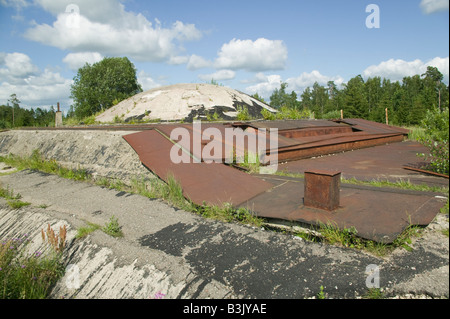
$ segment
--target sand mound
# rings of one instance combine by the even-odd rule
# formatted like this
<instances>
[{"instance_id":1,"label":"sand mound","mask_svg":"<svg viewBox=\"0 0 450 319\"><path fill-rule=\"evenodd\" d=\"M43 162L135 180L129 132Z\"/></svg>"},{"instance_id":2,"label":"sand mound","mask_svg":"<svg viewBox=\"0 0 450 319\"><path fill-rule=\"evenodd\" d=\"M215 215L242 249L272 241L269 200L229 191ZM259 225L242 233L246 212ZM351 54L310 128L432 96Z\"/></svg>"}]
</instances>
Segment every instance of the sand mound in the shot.
<instances>
[{"instance_id":1,"label":"sand mound","mask_svg":"<svg viewBox=\"0 0 450 319\"><path fill-rule=\"evenodd\" d=\"M169 121L178 120L191 121L194 119L204 119L215 114L219 118L223 120L235 120L239 108L246 107L249 113L252 117L261 118L261 110L266 109L272 112L276 112L270 106L248 95L233 89L227 87L209 84L179 84L156 88L136 95L117 104L95 118L100 122L112 122L116 119L127 122L134 120L158 120Z\"/></svg>"}]
</instances>

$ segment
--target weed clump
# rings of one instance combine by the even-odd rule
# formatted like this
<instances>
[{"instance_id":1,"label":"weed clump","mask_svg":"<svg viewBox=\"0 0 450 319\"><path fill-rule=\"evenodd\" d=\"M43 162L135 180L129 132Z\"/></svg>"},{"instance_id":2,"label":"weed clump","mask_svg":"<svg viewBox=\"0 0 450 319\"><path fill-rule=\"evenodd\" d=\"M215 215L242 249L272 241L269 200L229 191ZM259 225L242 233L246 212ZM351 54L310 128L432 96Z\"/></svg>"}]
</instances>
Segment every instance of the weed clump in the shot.
<instances>
[{"instance_id":1,"label":"weed clump","mask_svg":"<svg viewBox=\"0 0 450 319\"><path fill-rule=\"evenodd\" d=\"M44 243L47 243L50 251L36 251L30 254L26 248L32 239L26 234L18 237L0 240L0 299L43 299L47 298L53 285L64 275L64 268L62 260L62 254L65 247L66 235L66 227L61 227L57 235L49 225L46 232L42 231L42 236Z\"/></svg>"}]
</instances>

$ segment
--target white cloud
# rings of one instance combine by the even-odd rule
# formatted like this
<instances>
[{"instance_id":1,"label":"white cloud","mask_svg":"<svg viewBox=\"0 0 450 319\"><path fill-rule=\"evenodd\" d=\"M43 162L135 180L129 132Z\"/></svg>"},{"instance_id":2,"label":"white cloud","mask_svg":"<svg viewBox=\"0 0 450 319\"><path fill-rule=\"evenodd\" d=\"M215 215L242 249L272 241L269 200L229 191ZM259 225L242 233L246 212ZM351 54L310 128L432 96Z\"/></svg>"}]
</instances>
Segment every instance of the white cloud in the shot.
<instances>
[{"instance_id":1,"label":"white cloud","mask_svg":"<svg viewBox=\"0 0 450 319\"><path fill-rule=\"evenodd\" d=\"M71 102L69 98L72 80L63 78L60 74L47 69L43 71L33 64L30 58L26 54L14 52L16 53L0 53L0 104L6 104L11 94L15 93L21 101L21 106L31 107L56 105L57 102L61 102L62 107L67 109Z\"/></svg>"},{"instance_id":2,"label":"white cloud","mask_svg":"<svg viewBox=\"0 0 450 319\"><path fill-rule=\"evenodd\" d=\"M198 69L211 67L213 64L212 62L207 60L200 56L194 54L190 56L190 57L187 64L187 68L190 70L198 70Z\"/></svg>"},{"instance_id":3,"label":"white cloud","mask_svg":"<svg viewBox=\"0 0 450 319\"><path fill-rule=\"evenodd\" d=\"M138 82L141 84L143 91L145 91L162 86L147 73L144 71L139 71L137 75Z\"/></svg>"},{"instance_id":4,"label":"white cloud","mask_svg":"<svg viewBox=\"0 0 450 319\"><path fill-rule=\"evenodd\" d=\"M36 65L32 64L31 60L27 55L20 53L14 52L16 53L3 53L0 57L0 66L4 65L5 67L0 69L0 75L3 79L7 79L13 81L19 78L29 76L34 74L39 71Z\"/></svg>"},{"instance_id":5,"label":"white cloud","mask_svg":"<svg viewBox=\"0 0 450 319\"><path fill-rule=\"evenodd\" d=\"M439 69L439 71L444 75L444 82L449 83L449 57L443 58L437 57L424 63L419 59L412 61L405 61L401 59L391 59L387 61L384 61L377 65L370 66L364 70L362 74L364 78L366 78L378 76L390 79L393 81L401 81L404 77L409 76L420 75L426 72L427 66L433 66Z\"/></svg>"},{"instance_id":6,"label":"white cloud","mask_svg":"<svg viewBox=\"0 0 450 319\"><path fill-rule=\"evenodd\" d=\"M173 56L169 58L168 64L174 65L178 65L188 63L189 59L189 57L187 56Z\"/></svg>"},{"instance_id":7,"label":"white cloud","mask_svg":"<svg viewBox=\"0 0 450 319\"><path fill-rule=\"evenodd\" d=\"M96 52L81 52L79 53L71 53L66 56L63 60L63 62L67 64L71 70L77 72L79 68L83 67L86 63L93 64L102 60L104 58L103 57L100 53Z\"/></svg>"},{"instance_id":8,"label":"white cloud","mask_svg":"<svg viewBox=\"0 0 450 319\"><path fill-rule=\"evenodd\" d=\"M246 92L250 94L259 93L257 94L261 96L264 98L269 98L275 89L279 89L282 82L281 76L279 75L270 75L266 76L262 73L258 73L255 78L255 79L259 81L259 83L250 86L246 88Z\"/></svg>"},{"instance_id":9,"label":"white cloud","mask_svg":"<svg viewBox=\"0 0 450 319\"><path fill-rule=\"evenodd\" d=\"M234 39L222 46L215 61L214 66L218 69L230 69L234 70L239 69L256 72L272 70L279 70L284 69L288 55L288 50L282 40L269 40L264 38L260 38L254 41L246 40Z\"/></svg>"},{"instance_id":10,"label":"white cloud","mask_svg":"<svg viewBox=\"0 0 450 319\"><path fill-rule=\"evenodd\" d=\"M422 10L425 14L429 14L442 11L448 11L449 9L449 0L422 0L420 4L420 6Z\"/></svg>"},{"instance_id":11,"label":"white cloud","mask_svg":"<svg viewBox=\"0 0 450 319\"><path fill-rule=\"evenodd\" d=\"M309 73L303 72L301 75L283 80L280 75L272 75L266 76L260 72L250 81L254 82L257 81L259 82L246 88L247 91L251 94L257 93L265 98L269 98L275 89L279 89L282 82L286 82L288 86L286 91L289 93L293 91L300 95L306 87L312 87L316 81L321 86L327 86L328 81L333 81L338 87L344 83L344 79L340 76L330 76L322 75L319 71L315 70Z\"/></svg>"},{"instance_id":12,"label":"white cloud","mask_svg":"<svg viewBox=\"0 0 450 319\"><path fill-rule=\"evenodd\" d=\"M340 76L330 76L322 75L318 70L314 70L309 73L304 72L299 76L295 78L290 78L286 80L291 90L302 92L306 87L312 87L316 81L320 86L327 86L328 81L333 81L338 86L342 84L345 80Z\"/></svg>"},{"instance_id":13,"label":"white cloud","mask_svg":"<svg viewBox=\"0 0 450 319\"><path fill-rule=\"evenodd\" d=\"M218 81L229 80L234 79L236 74L234 71L230 70L220 70L211 74L202 74L198 76L201 80L205 81L209 81L213 80Z\"/></svg>"},{"instance_id":14,"label":"white cloud","mask_svg":"<svg viewBox=\"0 0 450 319\"><path fill-rule=\"evenodd\" d=\"M108 0L94 1L82 0L73 5L71 1L61 1L40 0L36 1L46 10L56 16L56 20L52 25L46 24L36 24L25 32L25 38L65 50L70 50L76 52L97 52L103 55L122 56L128 56L136 60L158 62L176 59L178 51L182 50L180 42L199 40L203 34L192 24L187 24L177 21L168 28L163 28L158 20L154 24L146 19L143 15L126 11L123 5L116 0ZM73 12L65 12L69 9Z\"/></svg>"},{"instance_id":15,"label":"white cloud","mask_svg":"<svg viewBox=\"0 0 450 319\"><path fill-rule=\"evenodd\" d=\"M7 7L13 7L19 10L22 8L26 7L30 4L25 0L0 0L0 5Z\"/></svg>"}]
</instances>

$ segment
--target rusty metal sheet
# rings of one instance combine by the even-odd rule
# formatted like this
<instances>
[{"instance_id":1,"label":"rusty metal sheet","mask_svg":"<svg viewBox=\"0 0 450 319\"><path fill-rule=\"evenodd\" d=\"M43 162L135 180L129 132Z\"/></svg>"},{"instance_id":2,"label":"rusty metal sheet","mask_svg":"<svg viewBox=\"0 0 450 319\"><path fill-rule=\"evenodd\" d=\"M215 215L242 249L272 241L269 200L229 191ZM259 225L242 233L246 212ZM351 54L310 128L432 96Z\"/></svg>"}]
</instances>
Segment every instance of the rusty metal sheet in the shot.
<instances>
[{"instance_id":1,"label":"rusty metal sheet","mask_svg":"<svg viewBox=\"0 0 450 319\"><path fill-rule=\"evenodd\" d=\"M221 163L213 163L209 164L195 162L174 164L170 158L170 151L175 144L155 130L142 131L143 132L126 135L123 137L137 153L141 161L146 167L157 175L166 182L171 174L179 182L183 190L184 195L198 205L202 205L204 202L211 205L221 205L226 203L230 203L235 206L250 199L255 196L264 192L271 188L271 184Z\"/></svg>"},{"instance_id":2,"label":"rusty metal sheet","mask_svg":"<svg viewBox=\"0 0 450 319\"><path fill-rule=\"evenodd\" d=\"M381 145L369 148L358 149L351 152L337 153L327 156L303 159L286 163L280 163L278 169L287 172L304 174L305 170L314 169L332 169L341 171L343 176L348 179L353 177L359 180L367 181L376 180L388 180L394 182L399 180L410 181L413 183L434 185L439 186L448 186L448 180L440 177L435 177L404 169L404 166L416 167L423 166L423 158L419 158L416 154L425 152L426 148L418 142L408 141L403 142Z\"/></svg>"},{"instance_id":3,"label":"rusty metal sheet","mask_svg":"<svg viewBox=\"0 0 450 319\"><path fill-rule=\"evenodd\" d=\"M350 125L355 129L364 131L370 133L380 134L385 133L389 134L390 133L399 133L405 135L409 134L409 130L402 128L371 121L363 119L355 118L346 119L337 120L335 121L339 123L344 123Z\"/></svg>"},{"instance_id":4,"label":"rusty metal sheet","mask_svg":"<svg viewBox=\"0 0 450 319\"><path fill-rule=\"evenodd\" d=\"M255 128L264 128L268 129L272 128L276 128L281 131L283 130L302 129L314 128L323 127L342 127L343 125L332 121L326 120L309 120L305 119L303 120L286 120L264 121L259 121L251 122L248 124Z\"/></svg>"},{"instance_id":5,"label":"rusty metal sheet","mask_svg":"<svg viewBox=\"0 0 450 319\"><path fill-rule=\"evenodd\" d=\"M276 185L269 193L260 195L248 201L240 206L252 209L255 214L261 217L294 221L311 225L315 225L331 223L341 229L355 227L358 235L363 238L385 243L391 243L410 225L428 225L438 213L440 208L445 204L441 199L435 198L434 194L385 188L380 188L350 185L341 185L340 206L336 209L331 211L305 206L303 201L304 197L304 180L289 178L260 176L265 180Z\"/></svg>"}]
</instances>

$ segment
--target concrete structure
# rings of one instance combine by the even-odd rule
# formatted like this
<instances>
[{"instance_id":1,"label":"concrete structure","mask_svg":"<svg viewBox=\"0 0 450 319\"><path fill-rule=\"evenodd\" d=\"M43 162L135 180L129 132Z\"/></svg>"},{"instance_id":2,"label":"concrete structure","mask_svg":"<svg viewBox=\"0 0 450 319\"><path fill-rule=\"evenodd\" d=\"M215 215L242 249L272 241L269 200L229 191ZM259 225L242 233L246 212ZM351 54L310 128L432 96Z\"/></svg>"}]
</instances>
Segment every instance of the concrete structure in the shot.
<instances>
[{"instance_id":1,"label":"concrete structure","mask_svg":"<svg viewBox=\"0 0 450 319\"><path fill-rule=\"evenodd\" d=\"M227 87L209 84L177 84L153 89L136 95L117 104L95 118L100 122L112 122L116 119L127 122L133 120L156 120L169 121L178 120L191 121L194 119L205 119L209 116L215 116L223 120L230 120L235 119L239 108L246 107L251 116L261 118L261 110L264 109L275 112L270 106L262 102L243 93Z\"/></svg>"},{"instance_id":2,"label":"concrete structure","mask_svg":"<svg viewBox=\"0 0 450 319\"><path fill-rule=\"evenodd\" d=\"M55 114L55 127L61 127L63 124L62 117L62 113L60 109L60 105L58 101L57 106L57 110Z\"/></svg>"}]
</instances>

